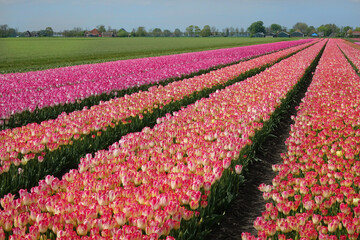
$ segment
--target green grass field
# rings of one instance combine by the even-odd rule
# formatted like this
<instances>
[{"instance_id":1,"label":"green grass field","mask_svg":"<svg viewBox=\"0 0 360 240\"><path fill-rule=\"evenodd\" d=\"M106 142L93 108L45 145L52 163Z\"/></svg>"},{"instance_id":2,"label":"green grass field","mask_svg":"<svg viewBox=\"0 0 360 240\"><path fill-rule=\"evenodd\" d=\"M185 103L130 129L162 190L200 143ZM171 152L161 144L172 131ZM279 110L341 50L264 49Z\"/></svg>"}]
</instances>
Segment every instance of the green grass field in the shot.
<instances>
[{"instance_id":1,"label":"green grass field","mask_svg":"<svg viewBox=\"0 0 360 240\"><path fill-rule=\"evenodd\" d=\"M123 59L138 58L188 52L251 45L272 42L295 40L294 38L195 38L4 38L0 40L0 73L23 72L81 64L103 62Z\"/></svg>"}]
</instances>

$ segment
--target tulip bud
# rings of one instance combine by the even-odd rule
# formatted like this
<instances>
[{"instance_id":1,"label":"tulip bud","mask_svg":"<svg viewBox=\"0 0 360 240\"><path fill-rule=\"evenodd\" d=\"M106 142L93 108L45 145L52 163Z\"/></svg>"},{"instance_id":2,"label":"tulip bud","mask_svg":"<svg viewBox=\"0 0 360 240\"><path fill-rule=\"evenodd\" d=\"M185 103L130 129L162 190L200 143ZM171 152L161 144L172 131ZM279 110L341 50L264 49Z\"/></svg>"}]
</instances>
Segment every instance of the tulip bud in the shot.
<instances>
[{"instance_id":1,"label":"tulip bud","mask_svg":"<svg viewBox=\"0 0 360 240\"><path fill-rule=\"evenodd\" d=\"M236 164L235 169L236 174L241 174L243 167L242 165L237 165Z\"/></svg>"}]
</instances>

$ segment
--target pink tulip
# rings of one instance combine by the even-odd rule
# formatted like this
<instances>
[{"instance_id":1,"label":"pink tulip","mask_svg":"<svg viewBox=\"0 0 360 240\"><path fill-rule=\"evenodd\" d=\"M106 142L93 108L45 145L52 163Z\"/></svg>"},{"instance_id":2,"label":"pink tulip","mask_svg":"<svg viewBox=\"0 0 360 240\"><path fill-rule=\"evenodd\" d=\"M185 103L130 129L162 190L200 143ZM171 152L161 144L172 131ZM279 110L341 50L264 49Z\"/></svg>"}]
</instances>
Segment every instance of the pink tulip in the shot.
<instances>
[{"instance_id":1,"label":"pink tulip","mask_svg":"<svg viewBox=\"0 0 360 240\"><path fill-rule=\"evenodd\" d=\"M258 55L313 41L310 39L281 42L250 46L206 51L137 59L123 60L105 63L83 65L23 73L15 73L5 74L0 77L1 87L0 86L1 99L0 118L4 120L8 118L12 114L26 110L31 112L37 108L42 108L59 104L80 102L87 97L104 93L109 93L114 90L119 90L151 83L155 83L168 78L184 75L204 69L208 69L214 66L230 63Z\"/></svg>"},{"instance_id":2,"label":"pink tulip","mask_svg":"<svg viewBox=\"0 0 360 240\"><path fill-rule=\"evenodd\" d=\"M224 161L238 166L238 159L243 148L252 143L249 138L264 125L256 122L262 120L262 114L271 115L288 93L304 74L305 70L319 52L325 42L320 42L271 67L267 71L215 93L175 113L166 115L151 129L146 127L143 131L123 136L119 143L115 143L107 149L82 158L78 169L69 171L61 180L51 176L39 181L39 185L31 189L31 194L37 199L29 206L21 207L21 200L15 200L11 194L1 200L5 211L29 212L30 219L34 218L37 225L49 219L49 225L41 226L41 233L46 227L51 229L55 222L62 222L65 226L56 233L59 238L74 237L85 232L74 228L83 224L88 226L87 233L94 236L113 237L141 237L144 232L150 235L165 236L173 229L179 228L180 219L189 220L194 217L199 217L204 207L211 203L208 199L213 184L230 174L236 177L236 171L224 168ZM298 198L296 203L290 203L289 199L300 193L288 189L284 199L281 191L274 192L273 186L263 186L267 194L278 204L274 210L258 221L261 237L272 236L276 233L276 218L283 213L287 214L294 209L303 209L300 203L312 200L309 195L305 200ZM299 222L293 228L306 228L306 236L311 236L311 228L304 224L310 216L301 216ZM316 184L312 179L313 175L309 173L307 179L300 183L310 188ZM290 223L281 223L282 229L291 230ZM281 74L289 66L294 66L291 71ZM294 177L289 177L286 181L295 183ZM277 186L285 186L280 177ZM281 169L281 173L284 177L288 169ZM346 196L355 193L345 190ZM298 67L299 58L303 64ZM273 219L271 223L265 224L269 219ZM188 167L188 162L192 162L193 166ZM180 91L175 91L174 96ZM227 107L222 107L225 102ZM182 158L177 157L182 153Z\"/></svg>"},{"instance_id":3,"label":"pink tulip","mask_svg":"<svg viewBox=\"0 0 360 240\"><path fill-rule=\"evenodd\" d=\"M295 122L291 128L290 136L286 141L288 152L282 155L283 164L273 168L279 173L273 180L272 190L265 198L272 198L275 203L274 207L284 214L276 220L283 225L284 218L289 219L293 218L284 208L291 206L292 210L296 213L299 224L298 228L291 226L302 238L311 239L355 239L358 235L359 215L358 202L359 196L357 192L358 163L353 157L360 154L359 141L353 138L359 134L356 126L358 125L357 117L358 113L357 106L354 106L354 99L360 99L360 92L354 89L360 89L360 79L338 47L343 50L349 48L342 40L330 40L318 65L311 84L305 97L299 107L297 116L293 118ZM262 221L255 220L258 236L263 237L263 229L271 223L269 211L273 206L269 205ZM293 190L295 202L289 198L289 187ZM276 231L279 235L288 231L284 226ZM353 50L348 49L347 55L354 57ZM258 188L264 191L265 185L263 184ZM301 200L302 206L296 207ZM299 211L304 213L299 216ZM357 145L353 141L357 141Z\"/></svg>"}]
</instances>

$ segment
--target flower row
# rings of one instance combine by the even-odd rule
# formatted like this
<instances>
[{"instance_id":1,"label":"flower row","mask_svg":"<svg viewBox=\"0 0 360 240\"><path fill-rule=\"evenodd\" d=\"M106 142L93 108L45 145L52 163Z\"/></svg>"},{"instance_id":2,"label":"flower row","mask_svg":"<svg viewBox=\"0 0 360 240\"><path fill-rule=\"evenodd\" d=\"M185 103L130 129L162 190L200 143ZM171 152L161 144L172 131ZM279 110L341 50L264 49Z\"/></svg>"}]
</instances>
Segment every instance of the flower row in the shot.
<instances>
[{"instance_id":1,"label":"flower row","mask_svg":"<svg viewBox=\"0 0 360 240\"><path fill-rule=\"evenodd\" d=\"M300 40L241 47L215 50L156 57L126 60L111 62L76 66L32 72L22 73L5 74L0 76L0 119L6 119L15 114L28 110L31 112L37 108L41 108L68 103L74 103L87 97L104 93L109 93L114 90L119 90L152 83L156 83L168 78L180 77L204 69L208 69L215 66L232 63L247 58L278 50L311 41L312 40Z\"/></svg>"},{"instance_id":2,"label":"flower row","mask_svg":"<svg viewBox=\"0 0 360 240\"><path fill-rule=\"evenodd\" d=\"M78 168L65 174L61 180L49 175L28 193L25 189L19 192L20 198L14 200L14 195L9 194L0 200L3 209L0 213L0 234L5 237L11 234L12 239L18 239L25 236L33 240L45 234L49 236L56 235L59 239L99 237L121 239L154 239L171 234L196 218L225 196L215 199L215 187L226 179L241 173L242 167L238 161L244 148L252 144L252 138L263 126L301 79L326 42L322 41L278 63L259 74L214 93L179 111L158 119L154 128L145 127L141 132L128 134L109 147L108 151L102 150L82 158ZM226 186L233 184L232 179L222 186Z\"/></svg>"},{"instance_id":3,"label":"flower row","mask_svg":"<svg viewBox=\"0 0 360 240\"><path fill-rule=\"evenodd\" d=\"M23 172L23 168L30 161L34 159L40 162L47 161L47 153L55 151L69 145L73 145L75 141L94 145L99 141L112 143L122 136L114 136L118 138L108 140L102 133L108 132L112 132L114 127L126 128L134 117L142 119L144 115L148 115L181 101L185 98L190 98L204 91L215 89L237 80L236 77L243 75L251 70L258 69L273 63L286 56L306 47L313 43L309 43L263 56L220 69L203 75L171 83L165 86L156 86L152 87L147 91L142 91L111 100L81 111L77 111L67 114L61 114L57 119L45 121L40 124L33 123L20 127L11 129L7 129L0 132L0 177L2 184L9 188L9 183L13 181L13 176L19 173L27 175L27 171ZM1 178L3 173L7 173L7 178L12 179L10 182L6 181ZM86 142L86 136L91 136L93 142ZM12 173L8 173L11 168L11 164L17 166L13 168ZM28 171L35 172L32 168ZM75 155L72 151L70 155Z\"/></svg>"},{"instance_id":4,"label":"flower row","mask_svg":"<svg viewBox=\"0 0 360 240\"><path fill-rule=\"evenodd\" d=\"M300 106L289 136L286 142L289 151L282 155L283 163L278 165L273 165L273 170L279 172L270 185L261 184L259 188L263 193L264 199L268 201L265 212L255 220L254 226L258 232L258 239L359 239L360 229L360 208L359 204L360 164L359 158L360 148L360 122L358 117L360 113L360 78L336 45L341 45L342 40L329 40L315 73L313 80ZM255 239L255 237L245 232L242 239Z\"/></svg>"},{"instance_id":5,"label":"flower row","mask_svg":"<svg viewBox=\"0 0 360 240\"><path fill-rule=\"evenodd\" d=\"M360 50L352 47L349 45L344 41L338 41L338 45L340 48L349 59L355 66L357 69L358 73L360 73Z\"/></svg>"}]
</instances>

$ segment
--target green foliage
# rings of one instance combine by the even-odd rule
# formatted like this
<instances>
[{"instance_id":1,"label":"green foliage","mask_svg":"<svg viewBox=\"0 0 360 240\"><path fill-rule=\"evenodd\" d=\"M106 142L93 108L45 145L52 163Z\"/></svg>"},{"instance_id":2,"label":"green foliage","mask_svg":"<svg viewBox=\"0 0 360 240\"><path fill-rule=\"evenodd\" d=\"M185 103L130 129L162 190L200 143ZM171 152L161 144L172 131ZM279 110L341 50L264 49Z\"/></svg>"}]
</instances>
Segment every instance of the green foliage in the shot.
<instances>
[{"instance_id":1,"label":"green foliage","mask_svg":"<svg viewBox=\"0 0 360 240\"><path fill-rule=\"evenodd\" d=\"M191 37L194 36L194 27L195 26L191 25L186 28L186 33L185 31L186 35L187 36Z\"/></svg>"},{"instance_id":2,"label":"green foliage","mask_svg":"<svg viewBox=\"0 0 360 240\"><path fill-rule=\"evenodd\" d=\"M139 37L145 37L147 34L147 30L146 32L145 27L139 26L136 31L136 36Z\"/></svg>"},{"instance_id":3,"label":"green foliage","mask_svg":"<svg viewBox=\"0 0 360 240\"><path fill-rule=\"evenodd\" d=\"M253 23L248 27L248 31L250 32L251 36L255 34L255 33L262 32L265 34L266 30L265 32L265 26L264 28L263 23L262 21L258 21Z\"/></svg>"},{"instance_id":4,"label":"green foliage","mask_svg":"<svg viewBox=\"0 0 360 240\"><path fill-rule=\"evenodd\" d=\"M308 25L305 23L301 22L297 22L293 27L294 31L299 31L303 33L306 33L307 28L308 30Z\"/></svg>"},{"instance_id":5,"label":"green foliage","mask_svg":"<svg viewBox=\"0 0 360 240\"><path fill-rule=\"evenodd\" d=\"M271 24L270 28L270 32L272 33L276 33L281 31L282 30L282 26L278 24Z\"/></svg>"},{"instance_id":6,"label":"green foliage","mask_svg":"<svg viewBox=\"0 0 360 240\"><path fill-rule=\"evenodd\" d=\"M305 30L307 31L303 33L307 35L307 36L311 36L311 34L316 33L316 30L314 26L310 26Z\"/></svg>"},{"instance_id":7,"label":"green foliage","mask_svg":"<svg viewBox=\"0 0 360 240\"><path fill-rule=\"evenodd\" d=\"M203 29L201 31L200 36L203 37L209 37L211 34L211 29L209 25L205 25Z\"/></svg>"},{"instance_id":8,"label":"green foliage","mask_svg":"<svg viewBox=\"0 0 360 240\"><path fill-rule=\"evenodd\" d=\"M104 25L99 25L96 27L99 32L101 33L106 32L106 29Z\"/></svg>"},{"instance_id":9,"label":"green foliage","mask_svg":"<svg viewBox=\"0 0 360 240\"><path fill-rule=\"evenodd\" d=\"M172 33L171 32L170 30L166 29L163 31L163 36L166 37L170 37Z\"/></svg>"},{"instance_id":10,"label":"green foliage","mask_svg":"<svg viewBox=\"0 0 360 240\"><path fill-rule=\"evenodd\" d=\"M322 25L318 28L318 32L323 32L325 37L327 37L334 33L335 34L339 33L340 31L340 29L334 24L325 24L327 25Z\"/></svg>"},{"instance_id":11,"label":"green foliage","mask_svg":"<svg viewBox=\"0 0 360 240\"><path fill-rule=\"evenodd\" d=\"M181 30L177 28L174 30L174 36L176 37L180 37L182 34Z\"/></svg>"},{"instance_id":12,"label":"green foliage","mask_svg":"<svg viewBox=\"0 0 360 240\"><path fill-rule=\"evenodd\" d=\"M117 36L120 37L128 37L129 33L125 30L124 29L120 29L117 33Z\"/></svg>"},{"instance_id":13,"label":"green foliage","mask_svg":"<svg viewBox=\"0 0 360 240\"><path fill-rule=\"evenodd\" d=\"M68 37L83 37L85 33L85 29L84 31L83 29L79 27L76 27L71 30L67 30L63 31L63 36Z\"/></svg>"},{"instance_id":14,"label":"green foliage","mask_svg":"<svg viewBox=\"0 0 360 240\"><path fill-rule=\"evenodd\" d=\"M201 29L197 26L194 27L194 32L196 37L200 36Z\"/></svg>"},{"instance_id":15,"label":"green foliage","mask_svg":"<svg viewBox=\"0 0 360 240\"><path fill-rule=\"evenodd\" d=\"M154 37L160 37L162 34L162 30L159 28L154 28L152 31L153 38Z\"/></svg>"}]
</instances>

